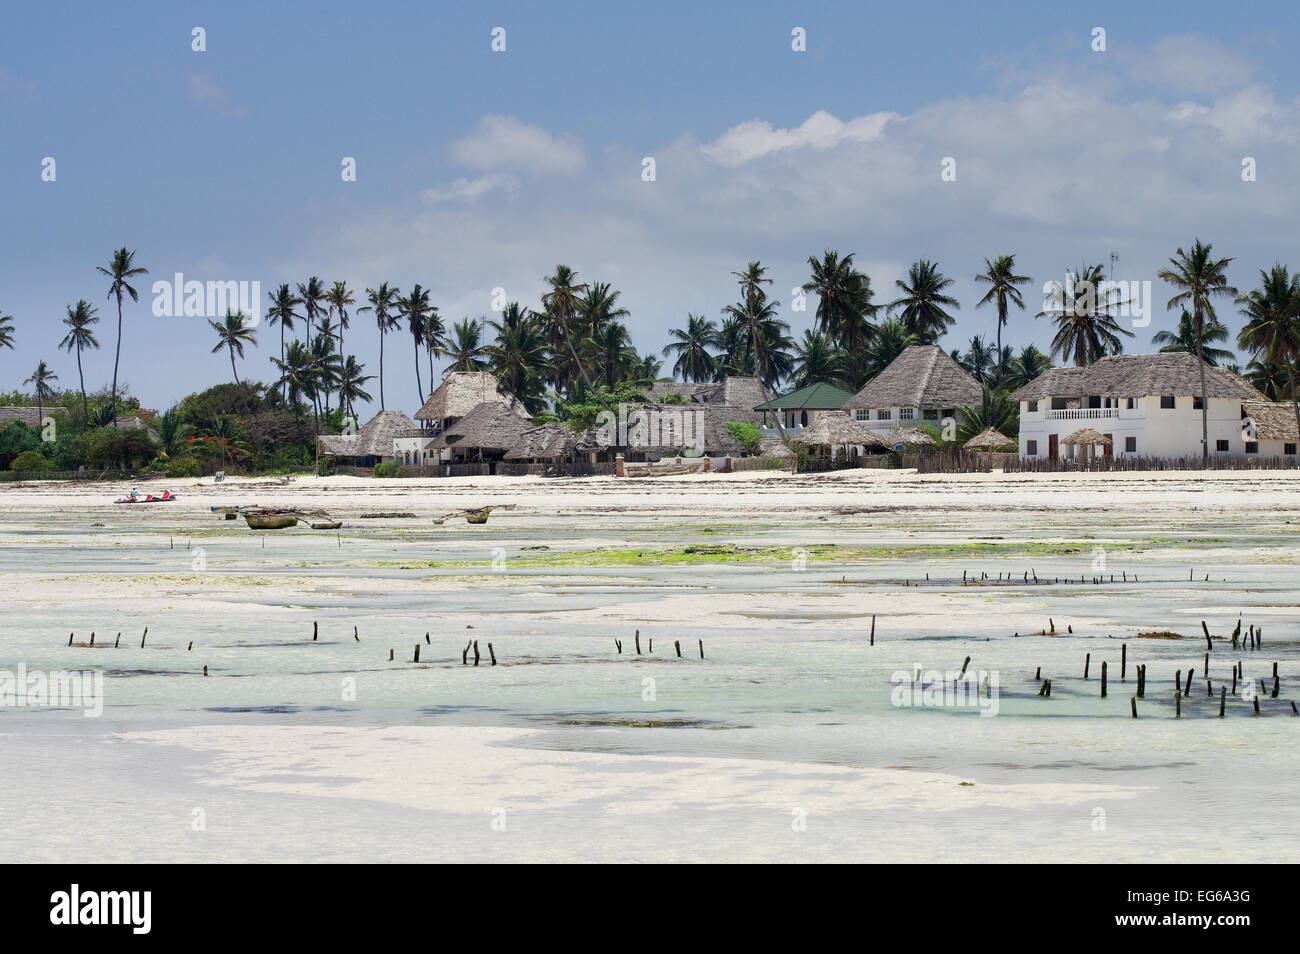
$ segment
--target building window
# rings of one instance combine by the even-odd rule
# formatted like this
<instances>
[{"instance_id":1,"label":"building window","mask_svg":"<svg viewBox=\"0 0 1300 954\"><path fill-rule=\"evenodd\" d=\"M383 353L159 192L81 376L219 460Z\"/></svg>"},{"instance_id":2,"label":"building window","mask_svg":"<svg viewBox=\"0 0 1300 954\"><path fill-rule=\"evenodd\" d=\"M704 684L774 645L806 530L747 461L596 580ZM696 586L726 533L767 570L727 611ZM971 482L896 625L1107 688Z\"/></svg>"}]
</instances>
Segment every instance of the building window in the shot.
<instances>
[{"instance_id":1,"label":"building window","mask_svg":"<svg viewBox=\"0 0 1300 954\"><path fill-rule=\"evenodd\" d=\"M1027 402L1027 412L1038 412L1038 400L1032 400Z\"/></svg>"},{"instance_id":2,"label":"building window","mask_svg":"<svg viewBox=\"0 0 1300 954\"><path fill-rule=\"evenodd\" d=\"M806 410L800 412L800 427L807 426L808 422L808 415Z\"/></svg>"},{"instance_id":3,"label":"building window","mask_svg":"<svg viewBox=\"0 0 1300 954\"><path fill-rule=\"evenodd\" d=\"M1218 439L1216 442L1216 451L1223 453L1229 451L1229 441L1225 439Z\"/></svg>"},{"instance_id":4,"label":"building window","mask_svg":"<svg viewBox=\"0 0 1300 954\"><path fill-rule=\"evenodd\" d=\"M1284 443L1284 455L1289 456L1295 456L1297 452L1297 443Z\"/></svg>"},{"instance_id":5,"label":"building window","mask_svg":"<svg viewBox=\"0 0 1300 954\"><path fill-rule=\"evenodd\" d=\"M1203 403L1201 397L1197 396L1193 396L1193 410L1203 410Z\"/></svg>"},{"instance_id":6,"label":"building window","mask_svg":"<svg viewBox=\"0 0 1300 954\"><path fill-rule=\"evenodd\" d=\"M914 410L913 408L900 408L900 420L913 420Z\"/></svg>"},{"instance_id":7,"label":"building window","mask_svg":"<svg viewBox=\"0 0 1300 954\"><path fill-rule=\"evenodd\" d=\"M1136 453L1137 449L1137 440L1135 436L1129 436L1125 438L1125 453Z\"/></svg>"},{"instance_id":8,"label":"building window","mask_svg":"<svg viewBox=\"0 0 1300 954\"><path fill-rule=\"evenodd\" d=\"M891 409L877 409L877 420L890 420L892 416L892 412Z\"/></svg>"},{"instance_id":9,"label":"building window","mask_svg":"<svg viewBox=\"0 0 1300 954\"><path fill-rule=\"evenodd\" d=\"M1037 456L1038 452L1038 444L1037 440L1027 440L1027 456Z\"/></svg>"},{"instance_id":10,"label":"building window","mask_svg":"<svg viewBox=\"0 0 1300 954\"><path fill-rule=\"evenodd\" d=\"M1245 444L1245 454L1257 454L1259 451L1259 446L1257 441L1247 441Z\"/></svg>"},{"instance_id":11,"label":"building window","mask_svg":"<svg viewBox=\"0 0 1300 954\"><path fill-rule=\"evenodd\" d=\"M1133 410L1137 408L1137 399L1132 397L1126 398L1126 409Z\"/></svg>"},{"instance_id":12,"label":"building window","mask_svg":"<svg viewBox=\"0 0 1300 954\"><path fill-rule=\"evenodd\" d=\"M955 417L955 409L950 408L942 410L943 417L947 418L951 418Z\"/></svg>"},{"instance_id":13,"label":"building window","mask_svg":"<svg viewBox=\"0 0 1300 954\"><path fill-rule=\"evenodd\" d=\"M1050 407L1053 410L1060 410L1067 409L1068 400L1063 397L1052 397Z\"/></svg>"},{"instance_id":14,"label":"building window","mask_svg":"<svg viewBox=\"0 0 1300 954\"><path fill-rule=\"evenodd\" d=\"M1163 395L1161 398L1161 409L1175 409L1175 396L1171 395Z\"/></svg>"},{"instance_id":15,"label":"building window","mask_svg":"<svg viewBox=\"0 0 1300 954\"><path fill-rule=\"evenodd\" d=\"M859 408L855 410L855 419L858 421L864 421L868 420L869 416L868 410Z\"/></svg>"},{"instance_id":16,"label":"building window","mask_svg":"<svg viewBox=\"0 0 1300 954\"><path fill-rule=\"evenodd\" d=\"M925 409L923 412L923 419L929 421L938 420L938 411L933 409Z\"/></svg>"}]
</instances>

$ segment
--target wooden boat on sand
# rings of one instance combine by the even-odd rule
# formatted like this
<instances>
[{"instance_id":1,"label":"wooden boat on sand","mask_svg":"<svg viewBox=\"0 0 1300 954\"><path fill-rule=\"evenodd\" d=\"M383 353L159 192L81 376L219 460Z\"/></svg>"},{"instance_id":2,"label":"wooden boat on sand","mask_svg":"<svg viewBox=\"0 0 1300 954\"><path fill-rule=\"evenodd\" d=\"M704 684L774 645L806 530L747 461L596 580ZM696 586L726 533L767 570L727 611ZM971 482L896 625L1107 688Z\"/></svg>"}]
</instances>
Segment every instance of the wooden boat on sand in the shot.
<instances>
[{"instance_id":1,"label":"wooden boat on sand","mask_svg":"<svg viewBox=\"0 0 1300 954\"><path fill-rule=\"evenodd\" d=\"M242 512L248 526L253 529L265 530L282 529L295 526L299 520L299 515L297 511L289 510L263 510L246 510Z\"/></svg>"},{"instance_id":2,"label":"wooden boat on sand","mask_svg":"<svg viewBox=\"0 0 1300 954\"><path fill-rule=\"evenodd\" d=\"M490 513L494 510L505 510L514 509L514 504L500 504L450 513L433 520L434 525L443 525L447 519L458 516L465 516L467 523L478 525L487 524Z\"/></svg>"}]
</instances>

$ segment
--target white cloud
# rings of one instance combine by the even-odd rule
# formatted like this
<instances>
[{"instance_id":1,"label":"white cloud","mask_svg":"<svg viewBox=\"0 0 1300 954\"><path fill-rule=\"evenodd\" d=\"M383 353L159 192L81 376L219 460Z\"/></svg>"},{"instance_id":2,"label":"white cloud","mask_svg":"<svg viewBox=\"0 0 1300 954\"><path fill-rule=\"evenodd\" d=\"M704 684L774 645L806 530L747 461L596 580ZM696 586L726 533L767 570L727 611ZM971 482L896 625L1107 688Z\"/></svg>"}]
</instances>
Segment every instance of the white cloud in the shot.
<instances>
[{"instance_id":1,"label":"white cloud","mask_svg":"<svg viewBox=\"0 0 1300 954\"><path fill-rule=\"evenodd\" d=\"M424 201L432 205L460 201L473 202L485 195L498 190L514 193L519 188L519 181L515 176L508 174L494 173L471 179L461 177L448 185L425 189L421 195Z\"/></svg>"},{"instance_id":2,"label":"white cloud","mask_svg":"<svg viewBox=\"0 0 1300 954\"><path fill-rule=\"evenodd\" d=\"M247 109L233 103L229 91L214 80L210 74L188 74L186 80L190 99L194 103L211 108L222 115L235 118L242 118L248 114Z\"/></svg>"},{"instance_id":3,"label":"white cloud","mask_svg":"<svg viewBox=\"0 0 1300 954\"><path fill-rule=\"evenodd\" d=\"M728 130L716 140L701 147L706 156L726 166L737 166L779 152L804 148L824 150L849 142L869 142L879 139L889 121L900 117L893 113L877 113L857 118L845 123L824 110L819 110L794 129L775 129L771 123L757 119L742 123Z\"/></svg>"},{"instance_id":4,"label":"white cloud","mask_svg":"<svg viewBox=\"0 0 1300 954\"><path fill-rule=\"evenodd\" d=\"M1188 34L1158 39L1147 47L1130 52L1119 49L1117 55L1133 79L1172 88L1184 93L1211 94L1250 83L1255 71L1253 64L1245 57L1205 37Z\"/></svg>"},{"instance_id":5,"label":"white cloud","mask_svg":"<svg viewBox=\"0 0 1300 954\"><path fill-rule=\"evenodd\" d=\"M454 158L464 165L484 170L509 168L538 173L571 173L585 168L586 159L580 144L570 138L555 136L541 127L524 123L515 117L498 115L486 115L469 135L452 143L450 149Z\"/></svg>"}]
</instances>

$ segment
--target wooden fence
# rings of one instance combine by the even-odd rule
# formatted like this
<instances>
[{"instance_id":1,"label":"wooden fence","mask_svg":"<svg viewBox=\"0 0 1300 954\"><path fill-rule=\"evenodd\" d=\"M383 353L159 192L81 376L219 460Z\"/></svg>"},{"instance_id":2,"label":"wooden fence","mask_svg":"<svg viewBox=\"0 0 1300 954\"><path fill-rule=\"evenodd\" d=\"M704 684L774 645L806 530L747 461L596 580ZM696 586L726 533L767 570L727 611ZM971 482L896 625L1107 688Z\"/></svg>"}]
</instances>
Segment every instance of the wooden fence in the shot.
<instances>
[{"instance_id":1,"label":"wooden fence","mask_svg":"<svg viewBox=\"0 0 1300 954\"><path fill-rule=\"evenodd\" d=\"M123 480L136 479L134 472L125 470L53 470L49 471L0 471L0 482L37 481L83 481L106 480Z\"/></svg>"}]
</instances>

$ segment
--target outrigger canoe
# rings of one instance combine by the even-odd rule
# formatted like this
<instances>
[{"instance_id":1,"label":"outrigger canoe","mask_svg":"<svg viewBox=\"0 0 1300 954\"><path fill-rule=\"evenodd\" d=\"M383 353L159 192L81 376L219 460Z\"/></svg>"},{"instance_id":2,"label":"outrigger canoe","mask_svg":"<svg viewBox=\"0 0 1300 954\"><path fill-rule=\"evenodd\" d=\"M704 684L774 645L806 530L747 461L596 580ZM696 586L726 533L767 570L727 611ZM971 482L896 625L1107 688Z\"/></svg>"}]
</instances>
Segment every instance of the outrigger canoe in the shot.
<instances>
[{"instance_id":1,"label":"outrigger canoe","mask_svg":"<svg viewBox=\"0 0 1300 954\"><path fill-rule=\"evenodd\" d=\"M443 525L447 518L464 515L468 524L486 524L491 511L499 509L504 510L515 509L513 504L503 504L471 509L447 514L433 520L434 525Z\"/></svg>"},{"instance_id":2,"label":"outrigger canoe","mask_svg":"<svg viewBox=\"0 0 1300 954\"><path fill-rule=\"evenodd\" d=\"M295 526L299 520L299 515L297 511L268 510L250 511L242 513L249 528L265 530L289 528Z\"/></svg>"}]
</instances>

